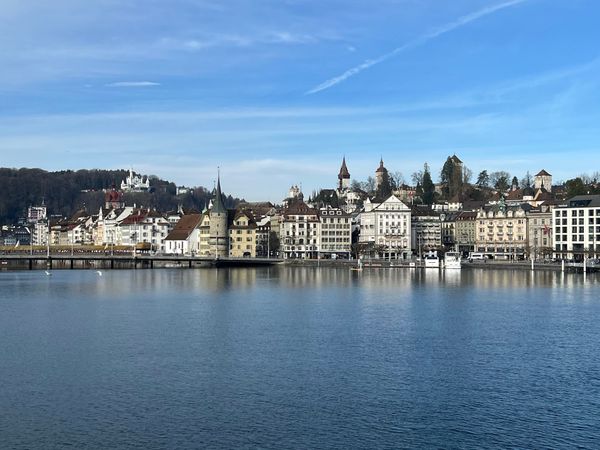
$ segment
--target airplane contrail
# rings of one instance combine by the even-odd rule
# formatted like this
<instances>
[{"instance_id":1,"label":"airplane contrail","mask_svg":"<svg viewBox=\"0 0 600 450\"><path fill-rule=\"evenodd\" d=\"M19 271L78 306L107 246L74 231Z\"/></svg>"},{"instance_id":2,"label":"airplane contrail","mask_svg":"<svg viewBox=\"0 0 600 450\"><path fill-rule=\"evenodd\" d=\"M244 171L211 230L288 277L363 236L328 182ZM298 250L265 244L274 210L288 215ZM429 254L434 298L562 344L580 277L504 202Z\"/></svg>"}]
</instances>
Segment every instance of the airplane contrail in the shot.
<instances>
[{"instance_id":1,"label":"airplane contrail","mask_svg":"<svg viewBox=\"0 0 600 450\"><path fill-rule=\"evenodd\" d=\"M342 74L336 77L330 79L322 83L305 93L307 95L314 94L334 86L359 73L373 66L383 62L407 50L424 44L429 41L479 19L503 9L523 3L530 0L509 0L502 3L490 6L463 16L453 21L416 38L413 40L375 59L369 60L346 71Z\"/></svg>"}]
</instances>

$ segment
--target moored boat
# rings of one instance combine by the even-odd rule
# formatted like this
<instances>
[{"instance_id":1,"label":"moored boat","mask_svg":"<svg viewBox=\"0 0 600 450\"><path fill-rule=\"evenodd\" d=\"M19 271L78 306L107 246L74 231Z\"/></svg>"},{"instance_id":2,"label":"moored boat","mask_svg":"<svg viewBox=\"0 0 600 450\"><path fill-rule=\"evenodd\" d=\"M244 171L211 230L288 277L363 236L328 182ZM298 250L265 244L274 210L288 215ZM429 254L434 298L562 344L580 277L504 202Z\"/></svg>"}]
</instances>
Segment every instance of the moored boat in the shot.
<instances>
[{"instance_id":1,"label":"moored boat","mask_svg":"<svg viewBox=\"0 0 600 450\"><path fill-rule=\"evenodd\" d=\"M438 252L430 251L424 257L425 268L439 268L439 259L437 253Z\"/></svg>"},{"instance_id":2,"label":"moored boat","mask_svg":"<svg viewBox=\"0 0 600 450\"><path fill-rule=\"evenodd\" d=\"M446 253L444 256L444 269L461 269L461 256L459 252L455 252L451 251Z\"/></svg>"}]
</instances>

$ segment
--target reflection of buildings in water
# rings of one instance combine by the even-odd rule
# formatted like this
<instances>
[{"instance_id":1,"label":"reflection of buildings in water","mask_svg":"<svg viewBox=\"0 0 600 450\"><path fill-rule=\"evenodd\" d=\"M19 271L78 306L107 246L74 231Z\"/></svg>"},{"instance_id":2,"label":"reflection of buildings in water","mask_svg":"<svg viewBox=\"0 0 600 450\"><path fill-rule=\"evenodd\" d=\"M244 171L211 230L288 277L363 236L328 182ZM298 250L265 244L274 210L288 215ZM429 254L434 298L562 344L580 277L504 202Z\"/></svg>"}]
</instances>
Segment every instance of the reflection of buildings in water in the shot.
<instances>
[{"instance_id":1,"label":"reflection of buildings in water","mask_svg":"<svg viewBox=\"0 0 600 450\"><path fill-rule=\"evenodd\" d=\"M459 286L461 283L461 274L462 270L443 270L441 271L442 275L442 278L445 284L455 286Z\"/></svg>"},{"instance_id":2,"label":"reflection of buildings in water","mask_svg":"<svg viewBox=\"0 0 600 450\"><path fill-rule=\"evenodd\" d=\"M440 284L443 280L443 273L439 269L435 268L422 269L423 276L423 280L429 285L436 285Z\"/></svg>"}]
</instances>

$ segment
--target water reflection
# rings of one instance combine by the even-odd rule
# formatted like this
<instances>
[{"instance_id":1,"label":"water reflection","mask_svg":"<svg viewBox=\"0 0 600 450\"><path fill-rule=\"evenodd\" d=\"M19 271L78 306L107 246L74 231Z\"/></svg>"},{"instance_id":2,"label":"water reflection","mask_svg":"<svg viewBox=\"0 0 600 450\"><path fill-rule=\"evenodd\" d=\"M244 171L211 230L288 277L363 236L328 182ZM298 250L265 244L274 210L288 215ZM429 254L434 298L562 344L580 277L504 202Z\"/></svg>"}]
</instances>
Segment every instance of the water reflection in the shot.
<instances>
[{"instance_id":1,"label":"water reflection","mask_svg":"<svg viewBox=\"0 0 600 450\"><path fill-rule=\"evenodd\" d=\"M489 444L501 448L557 448L569 445L592 449L600 438L597 412L599 392L597 346L599 338L600 290L597 276L535 271L368 269L358 273L347 269L303 267L265 267L253 269L177 269L104 271L101 277L93 271L54 271L50 278L40 271L0 273L0 342L4 343L0 375L4 383L0 403L0 431L3 447L146 448L196 447L227 448L407 447L412 448L476 448Z\"/></svg>"}]
</instances>

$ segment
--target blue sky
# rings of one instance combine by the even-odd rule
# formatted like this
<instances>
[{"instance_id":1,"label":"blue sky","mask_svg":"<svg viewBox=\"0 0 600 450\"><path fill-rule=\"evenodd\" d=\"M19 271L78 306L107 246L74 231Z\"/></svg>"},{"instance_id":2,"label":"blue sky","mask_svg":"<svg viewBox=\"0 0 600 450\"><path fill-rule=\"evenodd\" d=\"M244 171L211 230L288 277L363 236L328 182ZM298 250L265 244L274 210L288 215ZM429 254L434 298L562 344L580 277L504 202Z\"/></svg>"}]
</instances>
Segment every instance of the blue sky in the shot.
<instances>
[{"instance_id":1,"label":"blue sky","mask_svg":"<svg viewBox=\"0 0 600 450\"><path fill-rule=\"evenodd\" d=\"M427 161L436 177L446 157L455 152L476 175L481 170L506 170L518 176L545 168L559 180L598 170L600 139L600 49L600 2L593 0L243 0L219 1L197 0L3 0L0 6L0 166L57 169L133 167L138 172L157 175L180 184L211 186L220 165L225 191L252 200L281 200L291 184L302 184L305 194L319 187L333 187L343 154L353 178L361 180L374 173L381 155L390 171L401 171L407 179Z\"/></svg>"}]
</instances>

